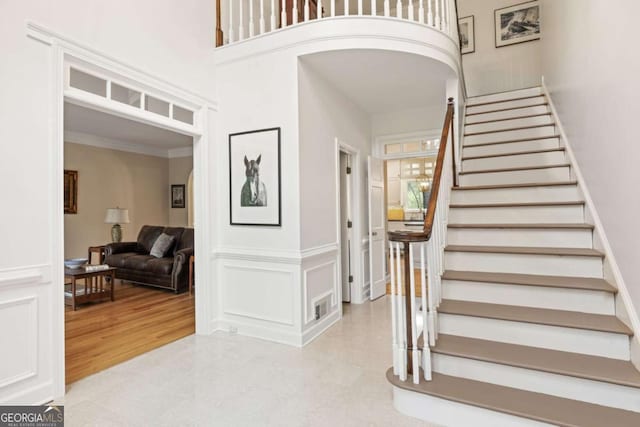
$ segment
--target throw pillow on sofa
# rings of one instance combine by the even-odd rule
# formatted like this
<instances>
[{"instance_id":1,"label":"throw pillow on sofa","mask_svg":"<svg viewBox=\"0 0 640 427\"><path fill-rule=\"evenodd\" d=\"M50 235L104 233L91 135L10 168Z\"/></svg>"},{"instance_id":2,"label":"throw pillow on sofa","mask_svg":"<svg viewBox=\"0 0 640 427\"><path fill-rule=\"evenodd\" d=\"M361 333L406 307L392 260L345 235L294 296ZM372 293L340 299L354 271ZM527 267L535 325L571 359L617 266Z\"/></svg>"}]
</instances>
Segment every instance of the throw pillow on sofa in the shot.
<instances>
[{"instance_id":1,"label":"throw pillow on sofa","mask_svg":"<svg viewBox=\"0 0 640 427\"><path fill-rule=\"evenodd\" d=\"M151 249L150 255L159 258L163 258L169 251L173 245L175 241L175 237L164 233L162 233L156 240Z\"/></svg>"}]
</instances>

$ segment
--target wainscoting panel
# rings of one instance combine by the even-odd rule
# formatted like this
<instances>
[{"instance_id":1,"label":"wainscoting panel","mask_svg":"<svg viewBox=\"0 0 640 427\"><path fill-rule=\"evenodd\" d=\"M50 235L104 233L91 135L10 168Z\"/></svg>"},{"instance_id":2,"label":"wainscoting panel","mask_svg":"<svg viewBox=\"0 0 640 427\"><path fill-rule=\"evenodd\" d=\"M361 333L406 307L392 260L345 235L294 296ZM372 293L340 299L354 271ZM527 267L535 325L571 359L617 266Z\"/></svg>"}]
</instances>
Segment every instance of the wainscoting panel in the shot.
<instances>
[{"instance_id":1,"label":"wainscoting panel","mask_svg":"<svg viewBox=\"0 0 640 427\"><path fill-rule=\"evenodd\" d=\"M295 315L294 304L295 300L294 279L294 271L283 266L252 265L229 263L223 261L221 282L222 288L222 310L225 315L230 315L288 326L295 326Z\"/></svg>"},{"instance_id":2,"label":"wainscoting panel","mask_svg":"<svg viewBox=\"0 0 640 427\"><path fill-rule=\"evenodd\" d=\"M305 326L314 321L315 310L314 307L317 302L325 298L330 296L330 305L328 313L336 310L338 290L337 286L339 282L338 273L338 266L335 258L330 260L303 270L303 290L304 314Z\"/></svg>"},{"instance_id":3,"label":"wainscoting panel","mask_svg":"<svg viewBox=\"0 0 640 427\"><path fill-rule=\"evenodd\" d=\"M364 302L368 300L370 295L370 266L369 245L368 240L362 244L363 264L362 262L363 269L362 273L363 281L363 287L361 291L361 302Z\"/></svg>"},{"instance_id":4,"label":"wainscoting panel","mask_svg":"<svg viewBox=\"0 0 640 427\"><path fill-rule=\"evenodd\" d=\"M36 295L12 300L0 301L0 334L2 338L3 356L0 366L0 389L4 388L37 375L38 335L37 327L38 319L37 305L38 299Z\"/></svg>"}]
</instances>

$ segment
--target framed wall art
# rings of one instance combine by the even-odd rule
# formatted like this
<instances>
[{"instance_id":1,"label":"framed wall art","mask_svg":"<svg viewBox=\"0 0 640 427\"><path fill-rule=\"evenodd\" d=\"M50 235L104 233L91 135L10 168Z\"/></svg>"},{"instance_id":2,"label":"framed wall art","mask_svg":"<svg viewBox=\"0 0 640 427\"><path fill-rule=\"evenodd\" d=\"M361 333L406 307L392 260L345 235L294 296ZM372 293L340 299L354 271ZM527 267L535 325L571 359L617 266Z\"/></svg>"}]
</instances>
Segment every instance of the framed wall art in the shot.
<instances>
[{"instance_id":1,"label":"framed wall art","mask_svg":"<svg viewBox=\"0 0 640 427\"><path fill-rule=\"evenodd\" d=\"M536 0L496 10L495 11L495 39L496 47L501 47L536 40L540 38L540 8L539 1Z\"/></svg>"},{"instance_id":2,"label":"framed wall art","mask_svg":"<svg viewBox=\"0 0 640 427\"><path fill-rule=\"evenodd\" d=\"M64 214L77 214L78 206L78 172L73 170L64 170Z\"/></svg>"},{"instance_id":3,"label":"framed wall art","mask_svg":"<svg viewBox=\"0 0 640 427\"><path fill-rule=\"evenodd\" d=\"M231 134L229 138L230 225L270 226L281 226L281 173L280 152L281 128L271 128Z\"/></svg>"},{"instance_id":4,"label":"framed wall art","mask_svg":"<svg viewBox=\"0 0 640 427\"><path fill-rule=\"evenodd\" d=\"M461 53L466 54L475 52L475 36L474 19L474 15L465 17L459 19L460 43Z\"/></svg>"},{"instance_id":5,"label":"framed wall art","mask_svg":"<svg viewBox=\"0 0 640 427\"><path fill-rule=\"evenodd\" d=\"M183 184L177 185L173 184L175 185L171 185L171 208L185 208L185 198L186 200L185 191L185 185Z\"/></svg>"}]
</instances>

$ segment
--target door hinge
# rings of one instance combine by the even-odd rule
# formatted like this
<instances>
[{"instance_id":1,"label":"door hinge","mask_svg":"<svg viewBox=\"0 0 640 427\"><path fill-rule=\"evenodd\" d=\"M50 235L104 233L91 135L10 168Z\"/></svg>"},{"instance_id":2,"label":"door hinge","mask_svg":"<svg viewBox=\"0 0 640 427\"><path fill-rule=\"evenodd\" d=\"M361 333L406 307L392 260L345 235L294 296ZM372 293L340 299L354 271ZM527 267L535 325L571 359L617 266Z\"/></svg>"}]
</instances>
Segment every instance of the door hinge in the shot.
<instances>
[{"instance_id":1,"label":"door hinge","mask_svg":"<svg viewBox=\"0 0 640 427\"><path fill-rule=\"evenodd\" d=\"M347 222L347 228L352 228L353 224L352 226L352 222L353 221L349 220Z\"/></svg>"},{"instance_id":2,"label":"door hinge","mask_svg":"<svg viewBox=\"0 0 640 427\"><path fill-rule=\"evenodd\" d=\"M351 275L349 275L348 280L349 283L352 283L353 281L353 276Z\"/></svg>"},{"instance_id":3,"label":"door hinge","mask_svg":"<svg viewBox=\"0 0 640 427\"><path fill-rule=\"evenodd\" d=\"M346 174L349 175L350 175L352 170L351 167L347 166L346 169Z\"/></svg>"}]
</instances>

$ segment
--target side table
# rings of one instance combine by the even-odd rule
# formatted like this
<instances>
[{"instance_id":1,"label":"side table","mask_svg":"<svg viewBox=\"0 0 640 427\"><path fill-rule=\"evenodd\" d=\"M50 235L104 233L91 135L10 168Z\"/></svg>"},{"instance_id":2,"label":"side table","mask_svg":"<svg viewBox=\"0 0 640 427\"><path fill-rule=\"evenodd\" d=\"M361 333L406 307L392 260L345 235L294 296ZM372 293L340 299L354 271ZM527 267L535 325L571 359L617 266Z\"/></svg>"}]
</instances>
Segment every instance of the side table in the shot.
<instances>
[{"instance_id":1,"label":"side table","mask_svg":"<svg viewBox=\"0 0 640 427\"><path fill-rule=\"evenodd\" d=\"M103 264L105 257L105 247L104 245L101 245L97 246L90 246L88 249L88 255L87 259L89 264L92 264L92 254L97 252L98 256L98 264Z\"/></svg>"},{"instance_id":2,"label":"side table","mask_svg":"<svg viewBox=\"0 0 640 427\"><path fill-rule=\"evenodd\" d=\"M65 278L70 280L70 296L65 291L65 303L68 295L73 311L77 310L77 305L86 302L99 300L109 298L114 302L115 298L114 286L115 284L115 274L116 268L111 268L95 271L88 271L83 267L75 269L65 268ZM84 287L79 290L77 282L80 279L84 279Z\"/></svg>"}]
</instances>

